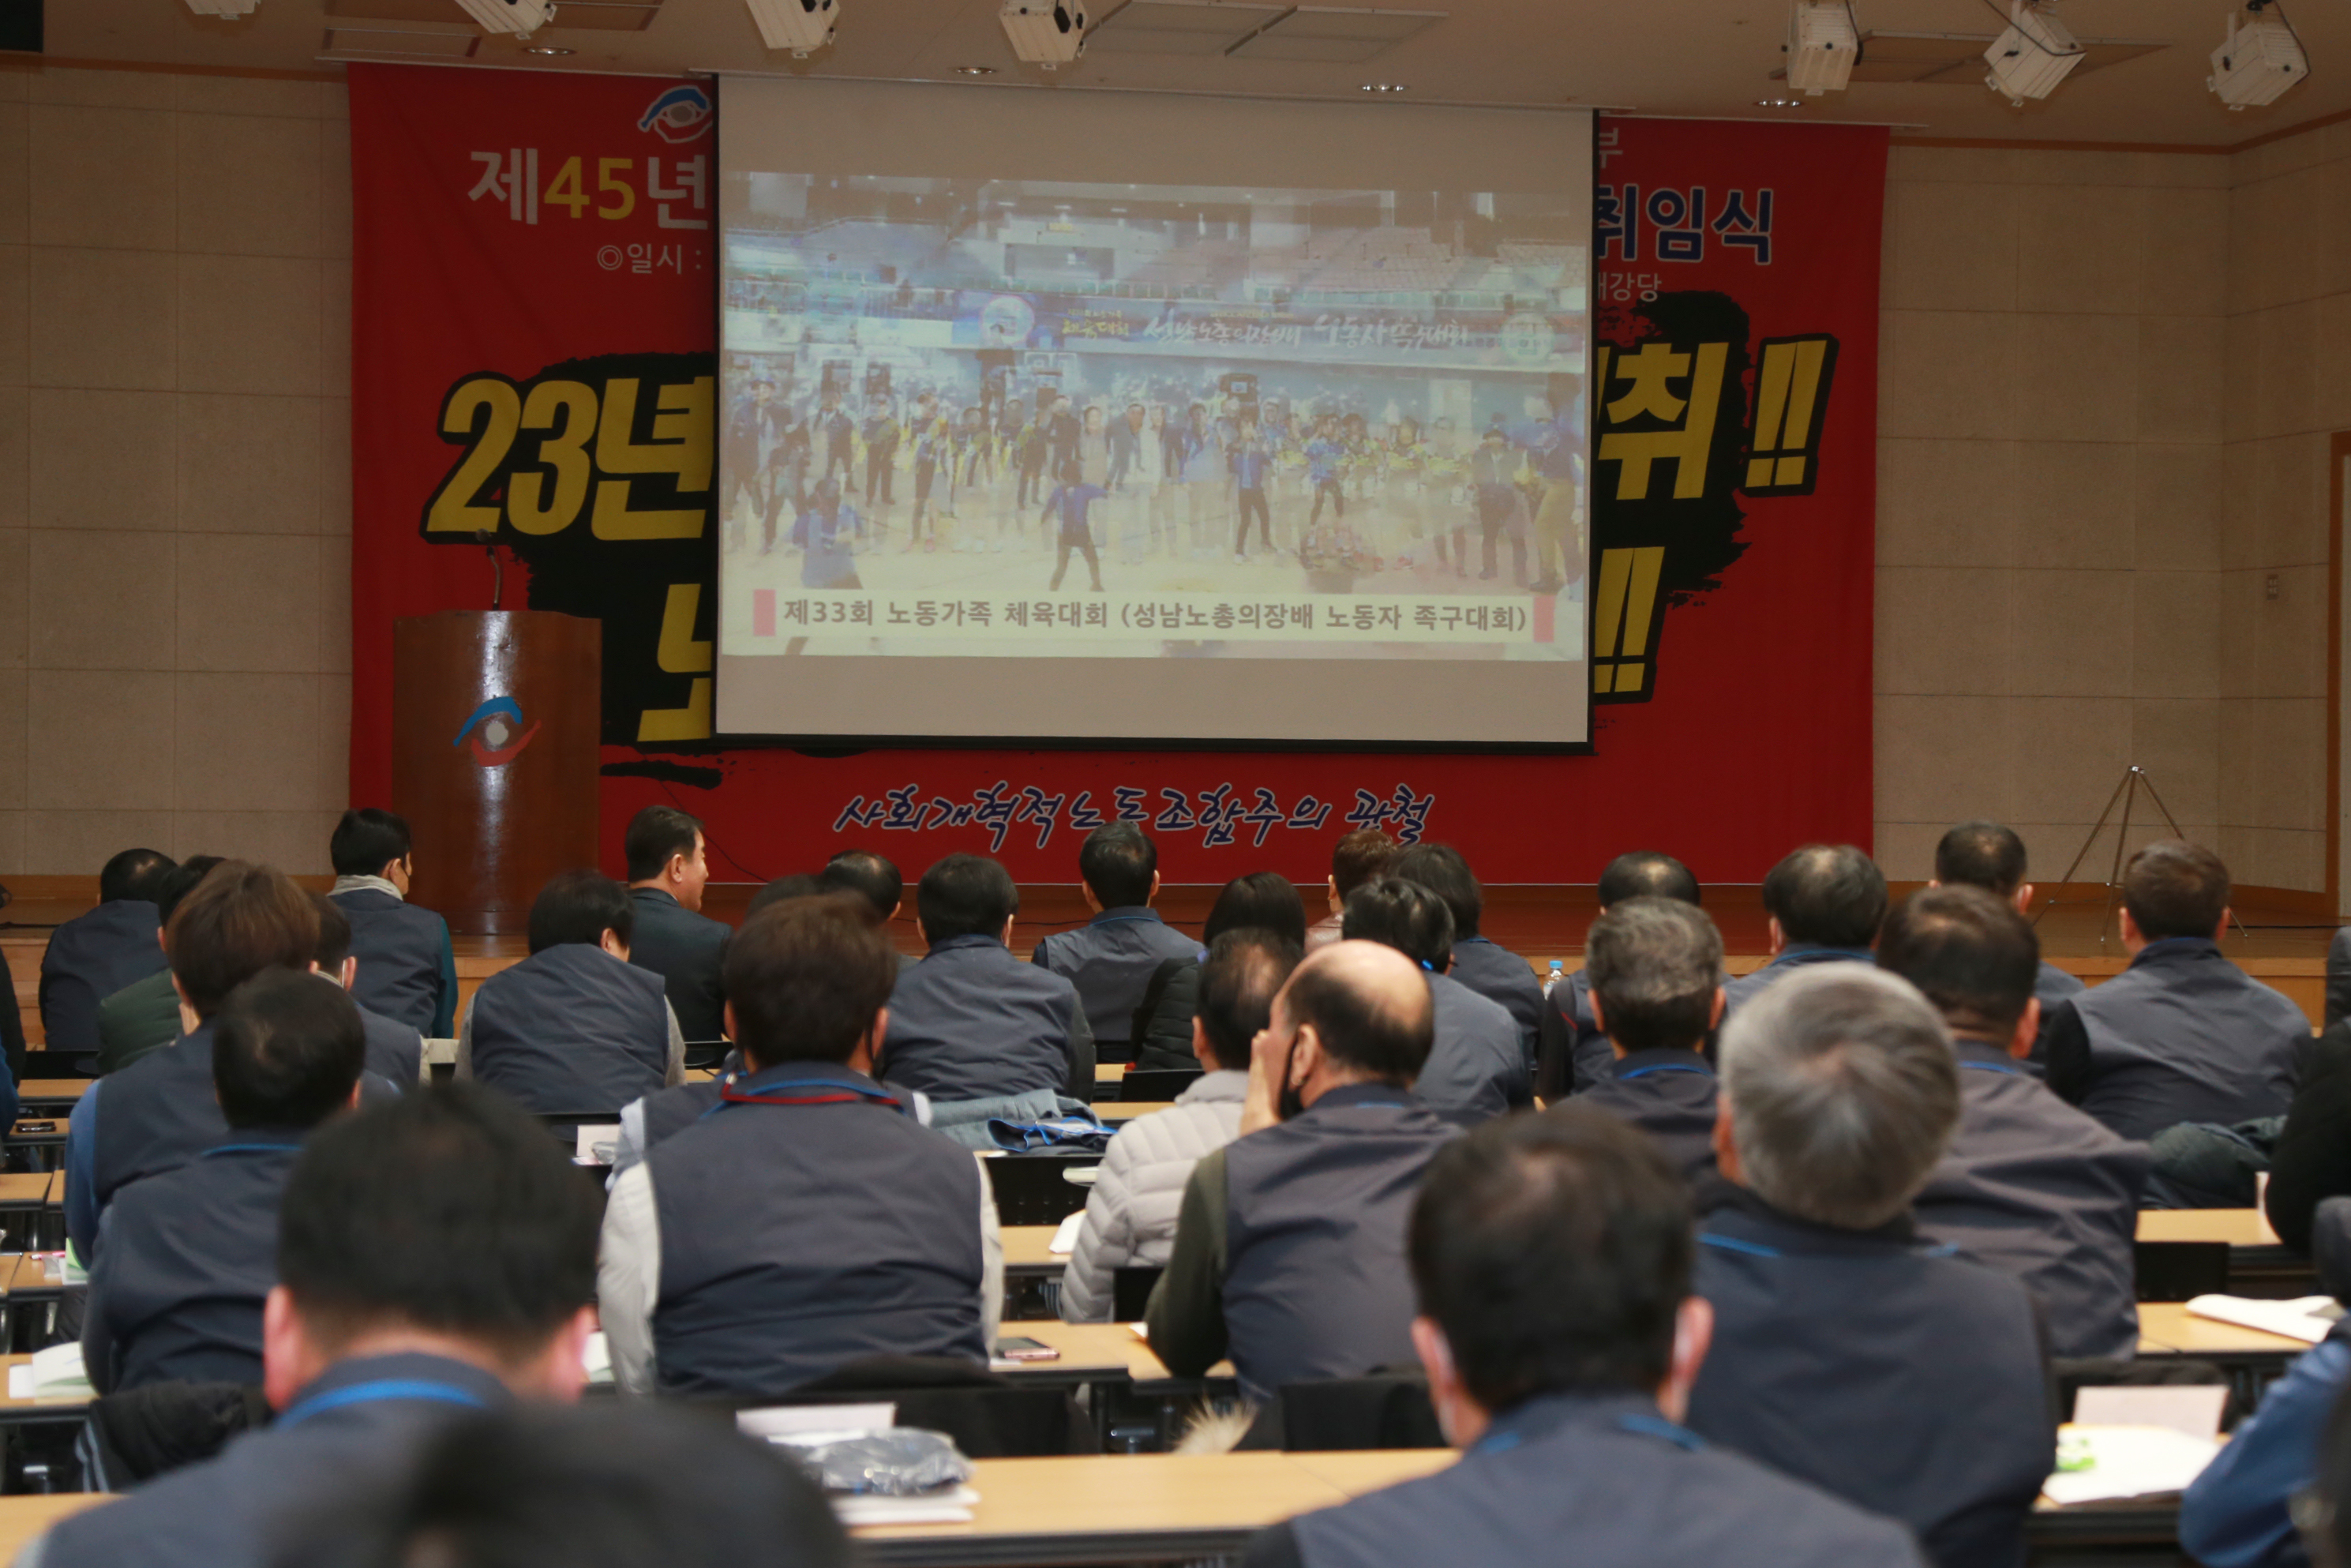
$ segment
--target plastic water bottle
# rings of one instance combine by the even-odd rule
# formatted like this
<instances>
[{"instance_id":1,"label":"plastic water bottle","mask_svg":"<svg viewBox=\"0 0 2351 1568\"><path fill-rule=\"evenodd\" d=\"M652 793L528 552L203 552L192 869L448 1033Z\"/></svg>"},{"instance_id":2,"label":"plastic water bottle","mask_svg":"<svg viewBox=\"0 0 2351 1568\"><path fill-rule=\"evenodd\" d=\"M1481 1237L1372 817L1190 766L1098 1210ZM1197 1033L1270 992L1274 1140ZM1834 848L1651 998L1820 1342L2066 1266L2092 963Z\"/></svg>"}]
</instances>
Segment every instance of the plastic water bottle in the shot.
<instances>
[{"instance_id":1,"label":"plastic water bottle","mask_svg":"<svg viewBox=\"0 0 2351 1568\"><path fill-rule=\"evenodd\" d=\"M1561 983L1564 977L1563 959L1554 958L1550 961L1549 971L1541 986L1543 995L1548 998L1552 992L1553 987Z\"/></svg>"}]
</instances>

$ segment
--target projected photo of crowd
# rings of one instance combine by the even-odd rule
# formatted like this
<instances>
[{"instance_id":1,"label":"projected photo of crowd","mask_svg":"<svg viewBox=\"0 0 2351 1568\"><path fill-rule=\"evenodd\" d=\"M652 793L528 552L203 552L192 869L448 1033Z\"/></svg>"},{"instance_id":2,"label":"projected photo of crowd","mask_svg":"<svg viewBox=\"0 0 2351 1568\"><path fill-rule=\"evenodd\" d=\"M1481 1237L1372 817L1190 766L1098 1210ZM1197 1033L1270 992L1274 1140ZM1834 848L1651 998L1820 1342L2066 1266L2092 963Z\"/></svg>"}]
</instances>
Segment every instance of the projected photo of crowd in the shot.
<instances>
[{"instance_id":1,"label":"projected photo of crowd","mask_svg":"<svg viewBox=\"0 0 2351 1568\"><path fill-rule=\"evenodd\" d=\"M959 594L1073 594L1512 598L1581 618L1586 560L1585 410L1587 243L1582 214L1561 197L1486 193L1261 190L752 174L726 180L721 540L730 622L756 591L880 591Z\"/></svg>"}]
</instances>

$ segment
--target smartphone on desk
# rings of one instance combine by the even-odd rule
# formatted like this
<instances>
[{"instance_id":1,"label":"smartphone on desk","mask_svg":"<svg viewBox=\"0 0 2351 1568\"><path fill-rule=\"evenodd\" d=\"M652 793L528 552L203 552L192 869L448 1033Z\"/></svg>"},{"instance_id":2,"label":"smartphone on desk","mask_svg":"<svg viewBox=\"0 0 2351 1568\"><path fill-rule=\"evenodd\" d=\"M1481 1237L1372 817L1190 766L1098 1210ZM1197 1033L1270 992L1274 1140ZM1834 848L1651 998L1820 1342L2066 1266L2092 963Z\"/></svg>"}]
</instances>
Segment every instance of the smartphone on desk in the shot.
<instances>
[{"instance_id":1,"label":"smartphone on desk","mask_svg":"<svg viewBox=\"0 0 2351 1568\"><path fill-rule=\"evenodd\" d=\"M21 1121L15 1124L14 1132L17 1134L55 1134L57 1124L54 1120Z\"/></svg>"},{"instance_id":2,"label":"smartphone on desk","mask_svg":"<svg viewBox=\"0 0 2351 1568\"><path fill-rule=\"evenodd\" d=\"M1047 1362L1058 1360L1061 1354L1060 1350L1034 1338L1023 1336L1008 1336L998 1339L995 1354L998 1359L1013 1362Z\"/></svg>"}]
</instances>

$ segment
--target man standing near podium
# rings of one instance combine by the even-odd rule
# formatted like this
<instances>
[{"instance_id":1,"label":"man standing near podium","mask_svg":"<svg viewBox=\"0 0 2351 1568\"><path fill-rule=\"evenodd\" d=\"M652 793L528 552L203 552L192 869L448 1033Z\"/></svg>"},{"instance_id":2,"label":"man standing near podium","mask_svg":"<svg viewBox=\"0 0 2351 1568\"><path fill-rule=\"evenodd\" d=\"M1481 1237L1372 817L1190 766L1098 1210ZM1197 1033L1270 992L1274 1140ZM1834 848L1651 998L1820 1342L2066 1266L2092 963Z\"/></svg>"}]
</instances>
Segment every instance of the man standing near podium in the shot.
<instances>
[{"instance_id":1,"label":"man standing near podium","mask_svg":"<svg viewBox=\"0 0 2351 1568\"><path fill-rule=\"evenodd\" d=\"M672 806L646 806L632 820L623 840L631 901L636 915L628 961L664 977L665 991L684 1039L692 1042L714 1041L725 1036L720 967L731 927L699 915L708 877L705 836L698 820Z\"/></svg>"}]
</instances>

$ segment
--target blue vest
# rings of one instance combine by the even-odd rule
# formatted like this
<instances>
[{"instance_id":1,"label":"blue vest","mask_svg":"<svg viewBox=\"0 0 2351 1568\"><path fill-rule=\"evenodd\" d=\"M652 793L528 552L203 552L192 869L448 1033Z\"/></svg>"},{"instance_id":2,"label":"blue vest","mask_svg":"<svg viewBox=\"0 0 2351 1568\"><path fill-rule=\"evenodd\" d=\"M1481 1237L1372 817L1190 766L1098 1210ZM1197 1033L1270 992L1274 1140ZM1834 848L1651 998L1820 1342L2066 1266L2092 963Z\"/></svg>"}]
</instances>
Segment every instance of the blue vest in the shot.
<instances>
[{"instance_id":1,"label":"blue vest","mask_svg":"<svg viewBox=\"0 0 2351 1568\"><path fill-rule=\"evenodd\" d=\"M1538 1034L1545 998L1531 969L1522 958L1481 936L1457 942L1452 950L1453 963L1448 974L1451 978L1503 1007L1518 1027L1530 1075L1535 1067Z\"/></svg>"},{"instance_id":2,"label":"blue vest","mask_svg":"<svg viewBox=\"0 0 2351 1568\"><path fill-rule=\"evenodd\" d=\"M299 1147L299 1133L235 1131L193 1163L125 1188L109 1212L104 1247L93 1270L89 1310L98 1333L85 1334L85 1357L102 1341L108 1366L91 1366L102 1391L122 1391L168 1380L262 1382L262 1304L275 1280L279 1202Z\"/></svg>"},{"instance_id":3,"label":"blue vest","mask_svg":"<svg viewBox=\"0 0 2351 1568\"><path fill-rule=\"evenodd\" d=\"M653 1144L646 1160L660 1226L660 1293L652 1322L659 1386L666 1392L779 1395L860 1358L890 1354L988 1358L982 1328L981 1177L974 1156L904 1114L879 1083L840 1066L794 1061L731 1082L725 1099L691 1126Z\"/></svg>"},{"instance_id":4,"label":"blue vest","mask_svg":"<svg viewBox=\"0 0 2351 1568\"><path fill-rule=\"evenodd\" d=\"M1531 1077L1516 1023L1502 1007L1446 974L1427 976L1433 1004L1434 1037L1430 1055L1414 1086L1416 1095L1432 1111L1468 1125L1531 1103Z\"/></svg>"},{"instance_id":5,"label":"blue vest","mask_svg":"<svg viewBox=\"0 0 2351 1568\"><path fill-rule=\"evenodd\" d=\"M1152 977L1162 960L1196 956L1201 945L1143 905L1105 909L1079 929L1041 937L1034 951L1033 963L1070 980L1076 988L1096 1042L1115 1045L1129 1042L1134 1012Z\"/></svg>"},{"instance_id":6,"label":"blue vest","mask_svg":"<svg viewBox=\"0 0 2351 1568\"><path fill-rule=\"evenodd\" d=\"M348 918L352 930L351 953L360 962L352 994L360 1006L423 1033L433 1029L441 999L441 956L448 938L443 917L377 888L359 888L330 895Z\"/></svg>"},{"instance_id":7,"label":"blue vest","mask_svg":"<svg viewBox=\"0 0 2351 1568\"><path fill-rule=\"evenodd\" d=\"M2145 1140L2175 1124L2190 1122L2227 1124L2285 1113L2296 1078L2299 1058L2312 1040L2306 1016L2283 994L2244 974L2208 938L2175 938L2148 945L2124 972L2071 999L2090 1047L2091 1080L2080 1107L2125 1137Z\"/></svg>"},{"instance_id":8,"label":"blue vest","mask_svg":"<svg viewBox=\"0 0 2351 1568\"><path fill-rule=\"evenodd\" d=\"M1776 1212L1745 1194L1702 1224L1691 1290L1714 1306L1715 1337L1692 1394L1687 1424L1699 1434L1913 1529L1941 1568L2012 1568L2024 1561L2024 1521L2056 1458L2044 1361L2032 1304L2015 1280L1912 1238L1905 1221L1866 1234L1813 1225Z\"/></svg>"},{"instance_id":9,"label":"blue vest","mask_svg":"<svg viewBox=\"0 0 2351 1568\"><path fill-rule=\"evenodd\" d=\"M421 1085L423 1070L423 1044L419 1031L360 1007L365 1039L365 1069L404 1092Z\"/></svg>"},{"instance_id":10,"label":"blue vest","mask_svg":"<svg viewBox=\"0 0 2351 1568\"><path fill-rule=\"evenodd\" d=\"M1541 1396L1497 1416L1479 1441L1450 1468L1295 1520L1290 1528L1306 1568L1396 1568L1405 1564L1473 1563L1490 1568L1713 1568L1737 1563L1856 1568L1917 1568L1917 1547L1907 1531L1700 1439L1665 1419L1648 1396L1595 1393Z\"/></svg>"},{"instance_id":11,"label":"blue vest","mask_svg":"<svg viewBox=\"0 0 2351 1568\"><path fill-rule=\"evenodd\" d=\"M1328 1092L1299 1116L1227 1145L1228 1260L1222 1300L1230 1351L1245 1394L1262 1401L1287 1383L1360 1375L1415 1360L1407 1327L1416 1310L1405 1257L1406 1225L1422 1172L1457 1130L1406 1092L1377 1084L1355 1084Z\"/></svg>"},{"instance_id":12,"label":"blue vest","mask_svg":"<svg viewBox=\"0 0 2351 1568\"><path fill-rule=\"evenodd\" d=\"M143 899L110 901L57 926L52 933L40 966L39 1004L48 1051L93 1051L99 1049L98 1009L103 1000L133 983L167 969L168 963L158 940L158 906Z\"/></svg>"},{"instance_id":13,"label":"blue vest","mask_svg":"<svg viewBox=\"0 0 2351 1568\"><path fill-rule=\"evenodd\" d=\"M1069 1035L1080 1004L1070 980L1019 960L991 936L971 935L937 943L924 960L901 971L892 996L882 1063L889 1079L946 1102L1014 1095L1042 1090L1066 1091L1070 1072Z\"/></svg>"},{"instance_id":14,"label":"blue vest","mask_svg":"<svg viewBox=\"0 0 2351 1568\"><path fill-rule=\"evenodd\" d=\"M1576 1097L1576 1103L1602 1110L1646 1132L1693 1189L1711 1186L1718 1175L1712 1140L1717 1119L1718 1081L1713 1069L1699 1053L1688 1050L1661 1049L1632 1053L1613 1063L1613 1071Z\"/></svg>"},{"instance_id":15,"label":"blue vest","mask_svg":"<svg viewBox=\"0 0 2351 1568\"><path fill-rule=\"evenodd\" d=\"M588 944L563 944L546 948L486 981L475 995L470 1024L470 1055L474 1077L504 1092L526 1108L543 1115L577 1112L612 1115L627 1103L664 1087L669 1056L668 1016L662 977L629 965Z\"/></svg>"}]
</instances>

